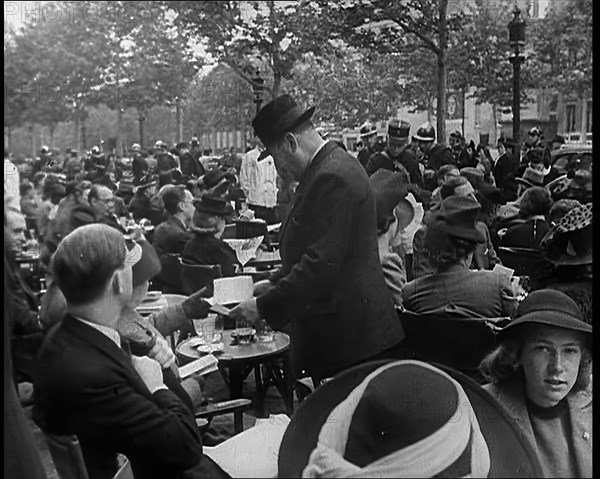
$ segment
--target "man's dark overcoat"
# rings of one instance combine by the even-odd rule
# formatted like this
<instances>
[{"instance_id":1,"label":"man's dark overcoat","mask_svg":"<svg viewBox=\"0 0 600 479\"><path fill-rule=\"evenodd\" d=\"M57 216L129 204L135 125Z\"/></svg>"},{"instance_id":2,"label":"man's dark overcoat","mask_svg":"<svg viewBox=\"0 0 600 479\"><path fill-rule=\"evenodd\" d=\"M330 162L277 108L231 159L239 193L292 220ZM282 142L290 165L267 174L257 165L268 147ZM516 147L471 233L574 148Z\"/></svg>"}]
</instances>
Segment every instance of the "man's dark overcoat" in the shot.
<instances>
[{"instance_id":1,"label":"man's dark overcoat","mask_svg":"<svg viewBox=\"0 0 600 479\"><path fill-rule=\"evenodd\" d=\"M281 271L270 279L276 284L271 290L257 298L258 308L264 318L276 329L286 328L291 337L292 364L297 375L324 377L365 360L396 345L405 337L386 286L378 255L375 202L365 169L339 143L330 141L318 152L301 177L291 210L281 230L280 243L282 266Z\"/></svg>"}]
</instances>

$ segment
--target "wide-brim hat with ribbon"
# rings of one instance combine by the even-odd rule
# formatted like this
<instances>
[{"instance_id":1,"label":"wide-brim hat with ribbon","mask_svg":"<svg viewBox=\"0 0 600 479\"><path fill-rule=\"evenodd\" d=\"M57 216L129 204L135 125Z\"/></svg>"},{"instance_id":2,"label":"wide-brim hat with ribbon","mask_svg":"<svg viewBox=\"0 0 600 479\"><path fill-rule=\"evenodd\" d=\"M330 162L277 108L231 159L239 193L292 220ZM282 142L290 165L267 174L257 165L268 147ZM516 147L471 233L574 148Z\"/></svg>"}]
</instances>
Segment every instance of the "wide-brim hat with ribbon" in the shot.
<instances>
[{"instance_id":1,"label":"wide-brim hat with ribbon","mask_svg":"<svg viewBox=\"0 0 600 479\"><path fill-rule=\"evenodd\" d=\"M579 265L592 264L593 260L593 203L588 203L574 208L564 215L552 229L542 239L541 244L545 247L546 255L550 261L556 265Z\"/></svg>"},{"instance_id":2,"label":"wide-brim hat with ribbon","mask_svg":"<svg viewBox=\"0 0 600 479\"><path fill-rule=\"evenodd\" d=\"M481 208L480 204L473 198L464 196L449 196L443 200L438 211L435 214L431 223L431 227L436 229L447 236L477 243L481 243L485 241L483 233L476 228L475 223L479 212Z\"/></svg>"},{"instance_id":3,"label":"wide-brim hat with ribbon","mask_svg":"<svg viewBox=\"0 0 600 479\"><path fill-rule=\"evenodd\" d=\"M498 339L502 340L508 337L512 337L524 325L531 324L535 324L558 327L565 329L587 333L591 340L592 330L592 326L586 323L582 319L582 313L576 302L564 293L560 291L552 289L541 289L532 292L522 301L518 305L514 319L498 332Z\"/></svg>"},{"instance_id":4,"label":"wide-brim hat with ribbon","mask_svg":"<svg viewBox=\"0 0 600 479\"><path fill-rule=\"evenodd\" d=\"M538 477L543 473L535 450L522 435L517 424L508 415L503 406L472 379L448 367L409 360L368 362L347 370L315 390L293 415L282 440L278 458L278 477L437 477Z\"/></svg>"},{"instance_id":5,"label":"wide-brim hat with ribbon","mask_svg":"<svg viewBox=\"0 0 600 479\"><path fill-rule=\"evenodd\" d=\"M375 198L377 219L378 224L386 218L394 216L394 210L398 216L398 228L403 229L411 223L414 216L414 208L406 198L407 192L407 184L404 182L401 174L384 169L379 169L368 179Z\"/></svg>"},{"instance_id":6,"label":"wide-brim hat with ribbon","mask_svg":"<svg viewBox=\"0 0 600 479\"><path fill-rule=\"evenodd\" d=\"M542 171L537 170L530 167L527 167L524 172L522 177L517 177L516 181L525 185L529 187L536 186L543 186L544 175Z\"/></svg>"},{"instance_id":7,"label":"wide-brim hat with ribbon","mask_svg":"<svg viewBox=\"0 0 600 479\"><path fill-rule=\"evenodd\" d=\"M315 110L314 106L305 110L299 106L295 100L289 95L285 94L276 98L263 107L257 114L253 120L252 125L255 133L264 145L267 145L278 139L282 134L311 119Z\"/></svg>"},{"instance_id":8,"label":"wide-brim hat with ribbon","mask_svg":"<svg viewBox=\"0 0 600 479\"><path fill-rule=\"evenodd\" d=\"M403 145L408 144L410 135L410 130L411 124L405 121L396 119L391 119L388 124L388 139L391 143L396 144Z\"/></svg>"},{"instance_id":9,"label":"wide-brim hat with ribbon","mask_svg":"<svg viewBox=\"0 0 600 479\"><path fill-rule=\"evenodd\" d=\"M136 241L128 240L126 244L129 251L132 250L137 243L141 249L141 255L139 260L132 267L132 284L134 287L142 284L150 280L155 276L161 272L161 264L157 254L154 248L146 239Z\"/></svg>"},{"instance_id":10,"label":"wide-brim hat with ribbon","mask_svg":"<svg viewBox=\"0 0 600 479\"><path fill-rule=\"evenodd\" d=\"M227 202L224 198L207 194L205 194L199 199L194 200L194 206L196 211L221 216L227 216L233 214L234 210L230 203Z\"/></svg>"}]
</instances>

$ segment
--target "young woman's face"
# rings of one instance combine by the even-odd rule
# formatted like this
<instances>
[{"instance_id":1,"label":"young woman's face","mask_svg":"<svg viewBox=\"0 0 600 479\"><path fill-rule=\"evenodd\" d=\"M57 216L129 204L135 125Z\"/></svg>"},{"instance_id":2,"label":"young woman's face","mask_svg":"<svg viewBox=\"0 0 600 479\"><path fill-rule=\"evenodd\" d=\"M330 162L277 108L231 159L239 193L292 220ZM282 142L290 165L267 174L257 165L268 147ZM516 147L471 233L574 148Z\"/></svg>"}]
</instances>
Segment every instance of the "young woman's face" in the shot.
<instances>
[{"instance_id":1,"label":"young woman's face","mask_svg":"<svg viewBox=\"0 0 600 479\"><path fill-rule=\"evenodd\" d=\"M555 405L563 399L571 390L577 379L582 355L584 333L551 326L540 325L527 335L523 345L520 361L524 371L526 382L526 393L529 400L542 407L550 407Z\"/></svg>"}]
</instances>

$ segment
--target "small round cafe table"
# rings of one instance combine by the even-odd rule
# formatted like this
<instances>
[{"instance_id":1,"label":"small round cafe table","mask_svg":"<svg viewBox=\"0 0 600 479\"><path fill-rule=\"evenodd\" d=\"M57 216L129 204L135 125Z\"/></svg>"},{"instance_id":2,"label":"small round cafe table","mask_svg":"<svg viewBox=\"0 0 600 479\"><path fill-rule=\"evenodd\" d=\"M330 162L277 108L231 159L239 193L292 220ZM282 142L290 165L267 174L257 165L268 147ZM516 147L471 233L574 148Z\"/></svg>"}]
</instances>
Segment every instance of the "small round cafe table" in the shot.
<instances>
[{"instance_id":1,"label":"small round cafe table","mask_svg":"<svg viewBox=\"0 0 600 479\"><path fill-rule=\"evenodd\" d=\"M242 397L243 389L243 382L254 369L258 401L256 405L258 416L264 416L264 399L267 388L271 385L276 386L284 400L289 416L293 411L293 377L289 355L290 338L287 334L280 332L275 332L274 342L261 342L256 340L248 344L232 344L232 333L236 330L223 330L224 351L214 355L218 361L218 367L229 388L231 399L237 399ZM190 344L194 337L180 342L175 351L183 364L204 356L195 347Z\"/></svg>"}]
</instances>

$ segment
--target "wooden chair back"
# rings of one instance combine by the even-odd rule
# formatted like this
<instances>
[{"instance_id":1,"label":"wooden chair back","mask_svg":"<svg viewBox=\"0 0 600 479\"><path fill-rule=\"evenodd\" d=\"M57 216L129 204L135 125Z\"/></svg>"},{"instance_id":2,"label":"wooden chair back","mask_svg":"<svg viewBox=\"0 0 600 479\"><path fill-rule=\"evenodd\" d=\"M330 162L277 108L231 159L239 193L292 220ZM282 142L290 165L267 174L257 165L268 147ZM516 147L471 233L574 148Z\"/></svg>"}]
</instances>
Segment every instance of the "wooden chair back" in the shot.
<instances>
[{"instance_id":1,"label":"wooden chair back","mask_svg":"<svg viewBox=\"0 0 600 479\"><path fill-rule=\"evenodd\" d=\"M182 292L187 295L190 295L205 287L208 287L209 292L212 296L213 284L214 279L222 277L221 265L193 265L182 263L180 273Z\"/></svg>"},{"instance_id":2,"label":"wooden chair back","mask_svg":"<svg viewBox=\"0 0 600 479\"><path fill-rule=\"evenodd\" d=\"M43 431L57 472L61 479L89 479L82 453L81 447L77 437L74 435L58 435Z\"/></svg>"},{"instance_id":3,"label":"wooden chair back","mask_svg":"<svg viewBox=\"0 0 600 479\"><path fill-rule=\"evenodd\" d=\"M509 322L509 318L492 318L462 317L440 314L417 314L402 309L398 314L406 335L405 346L415 359L443 364L463 372L477 379L481 379L477 370L480 362L495 346L496 331Z\"/></svg>"},{"instance_id":4,"label":"wooden chair back","mask_svg":"<svg viewBox=\"0 0 600 479\"><path fill-rule=\"evenodd\" d=\"M534 248L524 248L499 246L497 253L503 265L514 270L514 275L519 276L527 276L536 277L550 265L549 261L546 259L542 250Z\"/></svg>"},{"instance_id":5,"label":"wooden chair back","mask_svg":"<svg viewBox=\"0 0 600 479\"><path fill-rule=\"evenodd\" d=\"M154 282L158 285L160 290L164 293L171 294L183 294L184 292L181 285L181 259L179 255L170 253L160 256L161 269L160 273L154 278Z\"/></svg>"}]
</instances>

